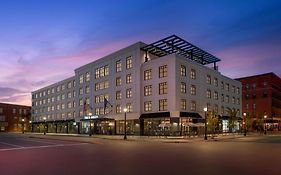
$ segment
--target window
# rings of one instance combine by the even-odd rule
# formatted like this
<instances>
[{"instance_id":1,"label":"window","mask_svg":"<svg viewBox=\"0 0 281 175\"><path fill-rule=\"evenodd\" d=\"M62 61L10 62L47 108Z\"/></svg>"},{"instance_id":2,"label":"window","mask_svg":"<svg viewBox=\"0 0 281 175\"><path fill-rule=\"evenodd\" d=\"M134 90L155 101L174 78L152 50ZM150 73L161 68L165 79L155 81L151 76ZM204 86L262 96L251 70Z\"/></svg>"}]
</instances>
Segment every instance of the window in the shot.
<instances>
[{"instance_id":1,"label":"window","mask_svg":"<svg viewBox=\"0 0 281 175\"><path fill-rule=\"evenodd\" d=\"M90 105L90 98L86 98L86 100L85 100L87 105Z\"/></svg>"},{"instance_id":2,"label":"window","mask_svg":"<svg viewBox=\"0 0 281 175\"><path fill-rule=\"evenodd\" d=\"M66 99L65 98L65 94L62 94L61 97L62 100ZM45 103L45 100L43 100L43 103Z\"/></svg>"},{"instance_id":3,"label":"window","mask_svg":"<svg viewBox=\"0 0 281 175\"><path fill-rule=\"evenodd\" d=\"M67 107L70 109L72 107L72 103L70 102L68 102Z\"/></svg>"},{"instance_id":4,"label":"window","mask_svg":"<svg viewBox=\"0 0 281 175\"><path fill-rule=\"evenodd\" d=\"M214 99L217 100L218 100L218 92L216 90L214 93Z\"/></svg>"},{"instance_id":5,"label":"window","mask_svg":"<svg viewBox=\"0 0 281 175\"><path fill-rule=\"evenodd\" d=\"M207 109L208 111L212 111L212 108L210 103L207 103Z\"/></svg>"},{"instance_id":6,"label":"window","mask_svg":"<svg viewBox=\"0 0 281 175\"><path fill-rule=\"evenodd\" d=\"M216 105L215 104L214 109L215 114L218 114L218 105Z\"/></svg>"},{"instance_id":7,"label":"window","mask_svg":"<svg viewBox=\"0 0 281 175\"><path fill-rule=\"evenodd\" d=\"M60 90L60 86L57 86L56 91L59 92Z\"/></svg>"},{"instance_id":8,"label":"window","mask_svg":"<svg viewBox=\"0 0 281 175\"><path fill-rule=\"evenodd\" d=\"M91 87L87 86L85 88L85 93L88 94L90 93L90 88Z\"/></svg>"},{"instance_id":9,"label":"window","mask_svg":"<svg viewBox=\"0 0 281 175\"><path fill-rule=\"evenodd\" d=\"M254 89L256 89L256 84L254 82L252 85L252 89L256 90Z\"/></svg>"},{"instance_id":10,"label":"window","mask_svg":"<svg viewBox=\"0 0 281 175\"><path fill-rule=\"evenodd\" d=\"M186 93L186 83L185 82L181 82L181 84L180 89L181 93Z\"/></svg>"},{"instance_id":11,"label":"window","mask_svg":"<svg viewBox=\"0 0 281 175\"><path fill-rule=\"evenodd\" d=\"M126 98L132 98L132 89L130 88L131 89L127 89L126 92Z\"/></svg>"},{"instance_id":12,"label":"window","mask_svg":"<svg viewBox=\"0 0 281 175\"><path fill-rule=\"evenodd\" d=\"M122 82L121 79L122 81L121 77L117 77L116 80L116 86L121 86Z\"/></svg>"},{"instance_id":13,"label":"window","mask_svg":"<svg viewBox=\"0 0 281 175\"><path fill-rule=\"evenodd\" d=\"M147 69L149 70L145 70L144 73L144 80L148 80L152 79L152 69Z\"/></svg>"},{"instance_id":14,"label":"window","mask_svg":"<svg viewBox=\"0 0 281 175\"><path fill-rule=\"evenodd\" d=\"M159 111L167 111L168 107L168 104L167 99L160 99L159 102Z\"/></svg>"},{"instance_id":15,"label":"window","mask_svg":"<svg viewBox=\"0 0 281 175\"><path fill-rule=\"evenodd\" d=\"M72 86L71 82L68 82L68 86L67 84L68 89L72 87Z\"/></svg>"},{"instance_id":16,"label":"window","mask_svg":"<svg viewBox=\"0 0 281 175\"><path fill-rule=\"evenodd\" d=\"M60 101L60 95L57 96L57 101Z\"/></svg>"},{"instance_id":17,"label":"window","mask_svg":"<svg viewBox=\"0 0 281 175\"><path fill-rule=\"evenodd\" d=\"M196 79L196 70L195 69L191 69L190 76L191 79Z\"/></svg>"},{"instance_id":18,"label":"window","mask_svg":"<svg viewBox=\"0 0 281 175\"><path fill-rule=\"evenodd\" d=\"M132 75L131 74L127 74L126 78L126 82L127 84L132 83Z\"/></svg>"},{"instance_id":19,"label":"window","mask_svg":"<svg viewBox=\"0 0 281 175\"><path fill-rule=\"evenodd\" d=\"M208 75L206 77L206 82L207 84L211 84L211 77L212 76Z\"/></svg>"},{"instance_id":20,"label":"window","mask_svg":"<svg viewBox=\"0 0 281 175\"><path fill-rule=\"evenodd\" d=\"M238 86L236 89L236 93L239 94L240 94L240 88Z\"/></svg>"},{"instance_id":21,"label":"window","mask_svg":"<svg viewBox=\"0 0 281 175\"><path fill-rule=\"evenodd\" d=\"M236 90L235 86L232 86L232 93L235 93L235 88Z\"/></svg>"},{"instance_id":22,"label":"window","mask_svg":"<svg viewBox=\"0 0 281 175\"><path fill-rule=\"evenodd\" d=\"M84 104L82 99L80 99L79 102L79 106L83 106Z\"/></svg>"},{"instance_id":23,"label":"window","mask_svg":"<svg viewBox=\"0 0 281 175\"><path fill-rule=\"evenodd\" d=\"M84 80L83 74L82 73L79 77L79 83L82 84Z\"/></svg>"},{"instance_id":24,"label":"window","mask_svg":"<svg viewBox=\"0 0 281 175\"><path fill-rule=\"evenodd\" d=\"M118 113L118 114L122 112L122 110L120 105L116 105L116 113Z\"/></svg>"},{"instance_id":25,"label":"window","mask_svg":"<svg viewBox=\"0 0 281 175\"><path fill-rule=\"evenodd\" d=\"M181 76L186 77L186 68L183 64L182 66L181 64L180 71Z\"/></svg>"},{"instance_id":26,"label":"window","mask_svg":"<svg viewBox=\"0 0 281 175\"><path fill-rule=\"evenodd\" d=\"M238 97L236 100L236 104L239 105L240 105L240 99Z\"/></svg>"},{"instance_id":27,"label":"window","mask_svg":"<svg viewBox=\"0 0 281 175\"><path fill-rule=\"evenodd\" d=\"M0 108L0 114L3 113L3 108Z\"/></svg>"},{"instance_id":28,"label":"window","mask_svg":"<svg viewBox=\"0 0 281 175\"><path fill-rule=\"evenodd\" d=\"M256 109L256 104L254 103L253 105L253 109Z\"/></svg>"},{"instance_id":29,"label":"window","mask_svg":"<svg viewBox=\"0 0 281 175\"><path fill-rule=\"evenodd\" d=\"M221 114L224 114L225 110L224 112L224 106L221 106Z\"/></svg>"},{"instance_id":30,"label":"window","mask_svg":"<svg viewBox=\"0 0 281 175\"><path fill-rule=\"evenodd\" d=\"M224 96L224 94L221 94L221 101L224 102L225 101Z\"/></svg>"},{"instance_id":31,"label":"window","mask_svg":"<svg viewBox=\"0 0 281 175\"><path fill-rule=\"evenodd\" d=\"M248 82L245 86L246 89L249 89L249 85Z\"/></svg>"},{"instance_id":32,"label":"window","mask_svg":"<svg viewBox=\"0 0 281 175\"><path fill-rule=\"evenodd\" d=\"M88 72L86 72L86 82L90 82L90 73Z\"/></svg>"},{"instance_id":33,"label":"window","mask_svg":"<svg viewBox=\"0 0 281 175\"><path fill-rule=\"evenodd\" d=\"M196 95L196 86L195 85L191 85L190 88L190 94L192 95Z\"/></svg>"},{"instance_id":34,"label":"window","mask_svg":"<svg viewBox=\"0 0 281 175\"><path fill-rule=\"evenodd\" d=\"M224 87L224 83L225 82L221 81L221 88L223 91Z\"/></svg>"},{"instance_id":35,"label":"window","mask_svg":"<svg viewBox=\"0 0 281 175\"><path fill-rule=\"evenodd\" d=\"M230 84L226 83L226 90L229 91L229 85Z\"/></svg>"},{"instance_id":36,"label":"window","mask_svg":"<svg viewBox=\"0 0 281 175\"><path fill-rule=\"evenodd\" d=\"M116 61L116 72L121 72L122 70L122 64L121 60L117 60L119 61Z\"/></svg>"},{"instance_id":37,"label":"window","mask_svg":"<svg viewBox=\"0 0 281 175\"><path fill-rule=\"evenodd\" d=\"M58 103L56 109L59 110L60 110L60 105Z\"/></svg>"},{"instance_id":38,"label":"window","mask_svg":"<svg viewBox=\"0 0 281 175\"><path fill-rule=\"evenodd\" d=\"M151 101L147 101L145 102L144 103L144 110L145 112L152 111L152 102Z\"/></svg>"},{"instance_id":39,"label":"window","mask_svg":"<svg viewBox=\"0 0 281 175\"><path fill-rule=\"evenodd\" d=\"M186 110L186 99L181 99L181 108L182 110Z\"/></svg>"},{"instance_id":40,"label":"window","mask_svg":"<svg viewBox=\"0 0 281 175\"><path fill-rule=\"evenodd\" d=\"M229 97L230 96L226 95L226 102L229 103Z\"/></svg>"},{"instance_id":41,"label":"window","mask_svg":"<svg viewBox=\"0 0 281 175\"><path fill-rule=\"evenodd\" d=\"M131 69L133 66L132 61L132 57L130 56L126 58L126 69Z\"/></svg>"},{"instance_id":42,"label":"window","mask_svg":"<svg viewBox=\"0 0 281 175\"><path fill-rule=\"evenodd\" d=\"M232 97L232 104L235 104L235 97Z\"/></svg>"},{"instance_id":43,"label":"window","mask_svg":"<svg viewBox=\"0 0 281 175\"><path fill-rule=\"evenodd\" d=\"M206 97L209 98L211 98L211 90L207 89L206 93Z\"/></svg>"},{"instance_id":44,"label":"window","mask_svg":"<svg viewBox=\"0 0 281 175\"><path fill-rule=\"evenodd\" d=\"M100 67L95 69L95 79L96 79L109 75L109 67L110 66L106 65L102 67Z\"/></svg>"},{"instance_id":45,"label":"window","mask_svg":"<svg viewBox=\"0 0 281 175\"><path fill-rule=\"evenodd\" d=\"M217 88L218 84L218 79L216 78L214 78L214 84Z\"/></svg>"},{"instance_id":46,"label":"window","mask_svg":"<svg viewBox=\"0 0 281 175\"><path fill-rule=\"evenodd\" d=\"M190 108L191 106L191 111L196 111L196 101L191 101L191 105Z\"/></svg>"},{"instance_id":47,"label":"window","mask_svg":"<svg viewBox=\"0 0 281 175\"><path fill-rule=\"evenodd\" d=\"M61 107L62 110L65 109L65 104L62 104Z\"/></svg>"},{"instance_id":48,"label":"window","mask_svg":"<svg viewBox=\"0 0 281 175\"><path fill-rule=\"evenodd\" d=\"M97 91L98 90L107 89L109 86L109 82L107 81L103 81L105 82L96 83L95 86L95 90Z\"/></svg>"},{"instance_id":49,"label":"window","mask_svg":"<svg viewBox=\"0 0 281 175\"><path fill-rule=\"evenodd\" d=\"M159 78L167 77L167 72L168 74L167 70L168 71L167 65L163 65L165 66L160 66L159 69Z\"/></svg>"},{"instance_id":50,"label":"window","mask_svg":"<svg viewBox=\"0 0 281 175\"><path fill-rule=\"evenodd\" d=\"M116 100L121 100L122 96L122 95L121 91L116 91Z\"/></svg>"},{"instance_id":51,"label":"window","mask_svg":"<svg viewBox=\"0 0 281 175\"><path fill-rule=\"evenodd\" d=\"M80 88L79 91L79 95L82 95L83 93L83 88Z\"/></svg>"},{"instance_id":52,"label":"window","mask_svg":"<svg viewBox=\"0 0 281 175\"><path fill-rule=\"evenodd\" d=\"M265 81L264 83L263 81L263 86L266 87L268 83Z\"/></svg>"},{"instance_id":53,"label":"window","mask_svg":"<svg viewBox=\"0 0 281 175\"><path fill-rule=\"evenodd\" d=\"M144 96L148 96L152 95L152 85L148 85L144 87Z\"/></svg>"},{"instance_id":54,"label":"window","mask_svg":"<svg viewBox=\"0 0 281 175\"><path fill-rule=\"evenodd\" d=\"M126 104L127 112L132 112L132 104L131 103L128 103Z\"/></svg>"},{"instance_id":55,"label":"window","mask_svg":"<svg viewBox=\"0 0 281 175\"><path fill-rule=\"evenodd\" d=\"M159 92L160 96L162 94L167 94L167 82L162 82L164 83L159 83Z\"/></svg>"}]
</instances>

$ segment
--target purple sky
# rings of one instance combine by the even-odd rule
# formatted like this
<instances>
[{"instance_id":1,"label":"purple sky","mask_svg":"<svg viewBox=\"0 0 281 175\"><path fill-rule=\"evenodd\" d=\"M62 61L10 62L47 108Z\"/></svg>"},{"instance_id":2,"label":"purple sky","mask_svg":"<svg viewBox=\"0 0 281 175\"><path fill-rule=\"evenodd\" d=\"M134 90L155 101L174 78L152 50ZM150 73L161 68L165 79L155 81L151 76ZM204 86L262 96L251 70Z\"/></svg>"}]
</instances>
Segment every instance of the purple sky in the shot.
<instances>
[{"instance_id":1,"label":"purple sky","mask_svg":"<svg viewBox=\"0 0 281 175\"><path fill-rule=\"evenodd\" d=\"M172 0L116 0L106 1L84 0L48 0L44 1L28 0L1 0L0 5L0 19L1 23L0 34L0 102L5 102L31 105L30 92L37 89L74 75L74 69L138 41L150 43L170 35L175 34L211 53L222 60L219 64L219 69L221 73L232 78L269 72L273 72L281 76L281 1L267 0L229 0L221 1L217 0L209 1L200 0L196 1Z\"/></svg>"}]
</instances>

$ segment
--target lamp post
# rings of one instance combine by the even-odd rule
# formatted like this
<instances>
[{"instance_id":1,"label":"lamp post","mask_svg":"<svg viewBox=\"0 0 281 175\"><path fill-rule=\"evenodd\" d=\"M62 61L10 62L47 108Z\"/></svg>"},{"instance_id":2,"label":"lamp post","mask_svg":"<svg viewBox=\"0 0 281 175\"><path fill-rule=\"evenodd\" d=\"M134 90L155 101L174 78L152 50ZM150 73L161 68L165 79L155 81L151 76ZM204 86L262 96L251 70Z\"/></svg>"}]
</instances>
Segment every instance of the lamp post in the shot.
<instances>
[{"instance_id":1,"label":"lamp post","mask_svg":"<svg viewBox=\"0 0 281 175\"><path fill-rule=\"evenodd\" d=\"M264 115L264 134L266 135L267 134L266 121L267 115Z\"/></svg>"},{"instance_id":2,"label":"lamp post","mask_svg":"<svg viewBox=\"0 0 281 175\"><path fill-rule=\"evenodd\" d=\"M207 140L207 109L208 111L207 107L204 108L205 116L205 133L204 140Z\"/></svg>"},{"instance_id":3,"label":"lamp post","mask_svg":"<svg viewBox=\"0 0 281 175\"><path fill-rule=\"evenodd\" d=\"M26 119L22 118L22 134L24 134L24 124L25 120Z\"/></svg>"},{"instance_id":4,"label":"lamp post","mask_svg":"<svg viewBox=\"0 0 281 175\"><path fill-rule=\"evenodd\" d=\"M244 118L243 122L244 130L244 135L245 137L247 132L246 123L246 119L247 113L245 111L243 114Z\"/></svg>"},{"instance_id":5,"label":"lamp post","mask_svg":"<svg viewBox=\"0 0 281 175\"><path fill-rule=\"evenodd\" d=\"M46 117L43 117L44 123L44 135L46 135Z\"/></svg>"},{"instance_id":6,"label":"lamp post","mask_svg":"<svg viewBox=\"0 0 281 175\"><path fill-rule=\"evenodd\" d=\"M31 127L31 132L33 132L33 128L32 121L30 119L29 123Z\"/></svg>"},{"instance_id":7,"label":"lamp post","mask_svg":"<svg viewBox=\"0 0 281 175\"><path fill-rule=\"evenodd\" d=\"M92 113L90 111L89 116L89 136L92 136L92 130L91 126L92 122L91 124L91 119Z\"/></svg>"},{"instance_id":8,"label":"lamp post","mask_svg":"<svg viewBox=\"0 0 281 175\"><path fill-rule=\"evenodd\" d=\"M124 140L127 140L127 130L126 121L127 123L126 118L126 114L128 109L126 108L123 109L124 113Z\"/></svg>"}]
</instances>

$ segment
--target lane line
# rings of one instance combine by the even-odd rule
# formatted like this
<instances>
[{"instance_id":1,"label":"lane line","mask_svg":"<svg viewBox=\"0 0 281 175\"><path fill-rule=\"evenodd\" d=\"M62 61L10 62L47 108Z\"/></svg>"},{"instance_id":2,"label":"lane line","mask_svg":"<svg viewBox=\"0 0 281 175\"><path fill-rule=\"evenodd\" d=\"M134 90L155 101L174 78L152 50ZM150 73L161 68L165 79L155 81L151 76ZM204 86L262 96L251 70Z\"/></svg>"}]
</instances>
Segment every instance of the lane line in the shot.
<instances>
[{"instance_id":1,"label":"lane line","mask_svg":"<svg viewBox=\"0 0 281 175\"><path fill-rule=\"evenodd\" d=\"M2 144L15 147L18 148L25 148L19 145L12 144L4 142L0 142L0 144Z\"/></svg>"},{"instance_id":2,"label":"lane line","mask_svg":"<svg viewBox=\"0 0 281 175\"><path fill-rule=\"evenodd\" d=\"M52 145L36 146L26 147L14 148L0 149L0 152L9 151L17 150L21 150L36 149L48 148L61 147L74 146L87 145L90 143L77 143L75 144L68 144L66 145L62 144Z\"/></svg>"},{"instance_id":3,"label":"lane line","mask_svg":"<svg viewBox=\"0 0 281 175\"><path fill-rule=\"evenodd\" d=\"M35 140L31 139L18 139L16 140L21 140L25 141L34 142L40 143L47 144L55 145L59 143L52 142L42 141L40 140L41 141L37 140L33 139Z\"/></svg>"}]
</instances>

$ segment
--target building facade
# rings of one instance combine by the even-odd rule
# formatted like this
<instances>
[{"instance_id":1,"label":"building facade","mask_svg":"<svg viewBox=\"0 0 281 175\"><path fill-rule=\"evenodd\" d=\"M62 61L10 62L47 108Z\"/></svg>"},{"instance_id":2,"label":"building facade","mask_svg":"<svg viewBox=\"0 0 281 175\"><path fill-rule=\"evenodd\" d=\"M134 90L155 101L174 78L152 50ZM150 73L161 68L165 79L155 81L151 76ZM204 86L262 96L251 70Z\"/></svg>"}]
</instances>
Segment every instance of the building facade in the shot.
<instances>
[{"instance_id":1,"label":"building facade","mask_svg":"<svg viewBox=\"0 0 281 175\"><path fill-rule=\"evenodd\" d=\"M267 130L280 130L281 114L281 79L276 74L272 73L263 74L246 77L240 78L236 80L241 81L243 89L242 92L243 95L242 100L242 111L247 114L256 121L261 120L265 121Z\"/></svg>"},{"instance_id":2,"label":"building facade","mask_svg":"<svg viewBox=\"0 0 281 175\"><path fill-rule=\"evenodd\" d=\"M28 131L32 128L29 128L30 125L29 124L31 116L31 107L29 106L16 105L14 104L0 103L0 132L17 132Z\"/></svg>"},{"instance_id":3,"label":"building facade","mask_svg":"<svg viewBox=\"0 0 281 175\"><path fill-rule=\"evenodd\" d=\"M241 84L240 82L221 75L217 68L216 63L219 59L178 37L174 35L148 45L144 43L140 42L134 44L79 68L75 69L75 76L36 91L32 92L32 107L33 111L32 118L35 125L35 131L47 130L49 132L72 132L85 133L92 132L98 134L123 134L125 129L123 108L127 109L126 115L127 119L126 129L128 134L143 135L160 135L167 134L180 135L189 131L193 128L197 132L202 126L202 120L204 116L203 108L208 106L208 110L213 111L221 117L229 115L229 111L234 109L238 111L238 117L241 116ZM211 63L215 64L213 68L206 66Z\"/></svg>"}]
</instances>

